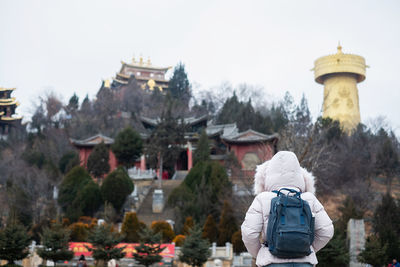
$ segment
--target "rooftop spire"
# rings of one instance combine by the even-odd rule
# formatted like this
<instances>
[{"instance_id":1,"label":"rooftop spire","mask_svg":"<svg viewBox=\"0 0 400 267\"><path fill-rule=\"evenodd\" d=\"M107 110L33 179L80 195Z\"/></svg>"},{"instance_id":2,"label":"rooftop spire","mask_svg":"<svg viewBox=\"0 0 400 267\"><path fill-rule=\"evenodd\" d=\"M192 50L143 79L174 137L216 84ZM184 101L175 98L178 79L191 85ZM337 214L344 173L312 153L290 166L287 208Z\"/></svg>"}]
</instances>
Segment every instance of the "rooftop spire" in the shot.
<instances>
[{"instance_id":1,"label":"rooftop spire","mask_svg":"<svg viewBox=\"0 0 400 267\"><path fill-rule=\"evenodd\" d=\"M344 53L342 51L342 47L340 43L340 41L338 42L337 51L338 49L337 53L339 54Z\"/></svg>"}]
</instances>

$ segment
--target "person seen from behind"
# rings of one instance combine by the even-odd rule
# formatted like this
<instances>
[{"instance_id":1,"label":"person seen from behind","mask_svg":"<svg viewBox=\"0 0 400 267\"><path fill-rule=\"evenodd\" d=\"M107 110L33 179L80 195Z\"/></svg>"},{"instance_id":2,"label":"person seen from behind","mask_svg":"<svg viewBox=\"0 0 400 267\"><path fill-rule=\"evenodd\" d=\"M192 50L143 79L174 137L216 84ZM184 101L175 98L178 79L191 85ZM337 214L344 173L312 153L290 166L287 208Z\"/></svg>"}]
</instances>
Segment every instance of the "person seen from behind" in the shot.
<instances>
[{"instance_id":1,"label":"person seen from behind","mask_svg":"<svg viewBox=\"0 0 400 267\"><path fill-rule=\"evenodd\" d=\"M400 263L396 261L398 260L394 259L393 258L392 263L389 263L388 267L400 267Z\"/></svg>"},{"instance_id":2,"label":"person seen from behind","mask_svg":"<svg viewBox=\"0 0 400 267\"><path fill-rule=\"evenodd\" d=\"M86 260L84 255L81 255L78 261L77 266L78 267L87 267Z\"/></svg>"},{"instance_id":3,"label":"person seen from behind","mask_svg":"<svg viewBox=\"0 0 400 267\"><path fill-rule=\"evenodd\" d=\"M317 264L316 252L323 248L333 236L334 230L332 222L322 205L315 196L314 178L311 174L301 167L295 154L288 151L281 151L273 156L271 160L265 162L257 167L255 176L254 187L256 196L253 202L247 211L245 219L241 227L243 241L249 253L256 259L256 266L281 267L304 267L313 266ZM300 192L295 196L298 196L300 203L308 203L314 235L310 234L309 243L306 243L306 247L309 252L304 256L295 258L290 256L290 251L285 257L273 255L270 250L272 250L271 245L267 244L267 230L269 215L270 217L271 200L276 197L279 190L284 193L283 200L294 192ZM294 242L288 248L295 250L298 242ZM278 218L278 223L285 224L285 220ZM303 208L303 204L301 204L301 209Z\"/></svg>"}]
</instances>

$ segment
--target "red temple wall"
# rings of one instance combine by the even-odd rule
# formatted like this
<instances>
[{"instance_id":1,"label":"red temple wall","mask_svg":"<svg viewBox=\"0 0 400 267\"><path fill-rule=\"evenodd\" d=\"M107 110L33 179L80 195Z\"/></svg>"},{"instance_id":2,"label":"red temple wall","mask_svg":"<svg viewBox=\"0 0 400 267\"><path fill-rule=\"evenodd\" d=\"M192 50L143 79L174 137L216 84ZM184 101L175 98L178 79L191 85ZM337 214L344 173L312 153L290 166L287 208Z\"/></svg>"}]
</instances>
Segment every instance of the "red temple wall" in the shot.
<instances>
[{"instance_id":1,"label":"red temple wall","mask_svg":"<svg viewBox=\"0 0 400 267\"><path fill-rule=\"evenodd\" d=\"M93 149L93 147L80 147L79 150L80 165L86 168L87 166L87 164L88 158ZM109 158L110 172L111 172L117 168L118 164L117 160L114 154L110 149L109 152Z\"/></svg>"},{"instance_id":2,"label":"red temple wall","mask_svg":"<svg viewBox=\"0 0 400 267\"><path fill-rule=\"evenodd\" d=\"M271 159L273 155L273 147L271 143L266 143L268 144L231 144L230 147L231 151L233 151L238 160L241 164L245 154L251 152L257 154L261 162L262 163L267 160Z\"/></svg>"}]
</instances>

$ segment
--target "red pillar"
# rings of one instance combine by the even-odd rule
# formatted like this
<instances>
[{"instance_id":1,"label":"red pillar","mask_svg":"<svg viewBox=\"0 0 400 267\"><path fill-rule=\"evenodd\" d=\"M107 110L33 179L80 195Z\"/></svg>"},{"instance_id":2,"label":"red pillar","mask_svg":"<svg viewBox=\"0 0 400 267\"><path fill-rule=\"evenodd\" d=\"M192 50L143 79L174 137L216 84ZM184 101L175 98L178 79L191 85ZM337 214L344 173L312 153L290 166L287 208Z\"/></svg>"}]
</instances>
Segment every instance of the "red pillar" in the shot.
<instances>
[{"instance_id":1,"label":"red pillar","mask_svg":"<svg viewBox=\"0 0 400 267\"><path fill-rule=\"evenodd\" d=\"M188 142L187 144L187 148L188 164L188 171L190 171L193 165L192 154L192 147L190 142Z\"/></svg>"},{"instance_id":2,"label":"red pillar","mask_svg":"<svg viewBox=\"0 0 400 267\"><path fill-rule=\"evenodd\" d=\"M141 171L145 171L146 169L146 161L145 156L146 155L142 154L140 160L140 169Z\"/></svg>"}]
</instances>

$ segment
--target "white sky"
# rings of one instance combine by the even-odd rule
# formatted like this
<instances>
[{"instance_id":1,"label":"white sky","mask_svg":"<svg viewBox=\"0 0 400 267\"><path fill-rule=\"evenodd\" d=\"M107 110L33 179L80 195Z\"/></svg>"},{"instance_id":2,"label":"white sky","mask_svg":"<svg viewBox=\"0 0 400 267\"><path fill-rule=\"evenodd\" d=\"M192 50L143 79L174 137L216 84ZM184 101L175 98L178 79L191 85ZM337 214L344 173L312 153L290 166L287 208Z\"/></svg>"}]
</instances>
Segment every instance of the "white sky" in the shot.
<instances>
[{"instance_id":1,"label":"white sky","mask_svg":"<svg viewBox=\"0 0 400 267\"><path fill-rule=\"evenodd\" d=\"M66 102L75 91L82 100L87 93L93 98L99 88L102 80L114 76L121 66L120 60L131 61L132 55L150 57L155 66L174 66L180 61L184 62L191 82L207 89L226 81L236 84L243 83L264 86L266 96L282 97L285 91L289 91L298 101L304 92L314 117L321 111L323 86L315 83L311 69L316 58L335 53L338 40L342 44L344 52L363 56L369 66L366 80L358 85L362 121L381 115L386 116L398 133L400 128L400 66L400 1L337 0L333 1L314 0L270 1L205 1L169 0L123 1L75 0L61 1L55 0L39 1L0 0L0 87L18 87L14 94L22 104L17 111L27 117L32 109L32 101L37 101L38 96L52 90Z\"/></svg>"}]
</instances>

